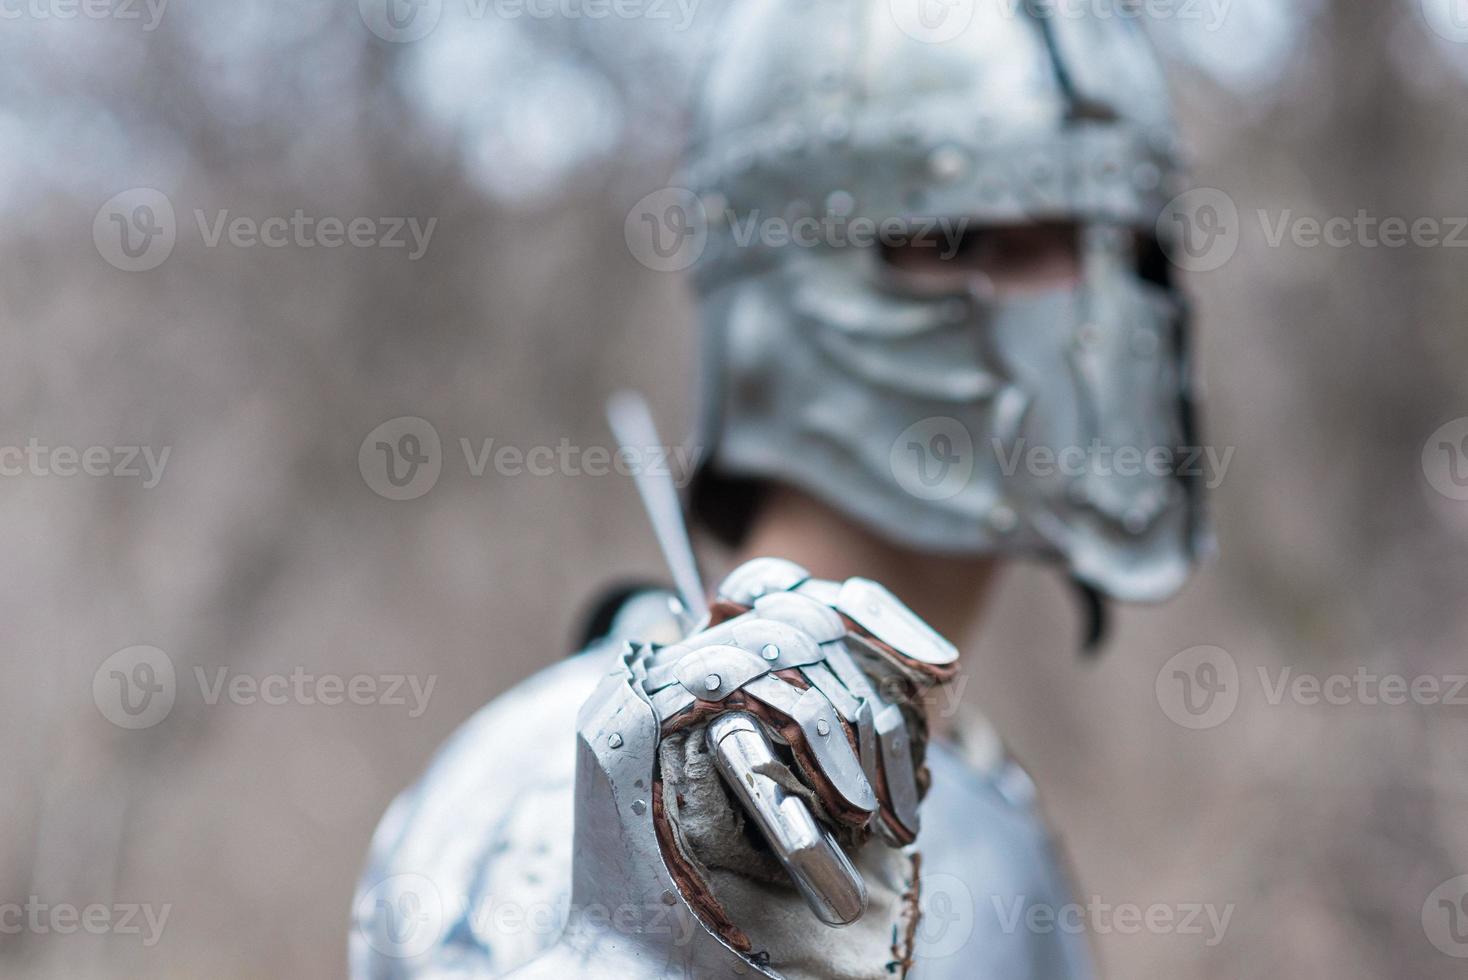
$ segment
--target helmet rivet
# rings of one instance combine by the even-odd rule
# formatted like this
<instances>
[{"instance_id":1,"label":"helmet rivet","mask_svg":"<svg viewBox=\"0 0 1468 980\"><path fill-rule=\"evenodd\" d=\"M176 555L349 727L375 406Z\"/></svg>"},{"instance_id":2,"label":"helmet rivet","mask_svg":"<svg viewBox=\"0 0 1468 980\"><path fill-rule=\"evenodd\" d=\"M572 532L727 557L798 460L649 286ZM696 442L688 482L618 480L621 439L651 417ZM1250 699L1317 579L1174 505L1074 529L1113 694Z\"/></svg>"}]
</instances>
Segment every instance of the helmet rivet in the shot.
<instances>
[{"instance_id":1,"label":"helmet rivet","mask_svg":"<svg viewBox=\"0 0 1468 980\"><path fill-rule=\"evenodd\" d=\"M825 719L821 719L816 722L816 730L819 736L829 736L831 729L829 724Z\"/></svg>"},{"instance_id":2,"label":"helmet rivet","mask_svg":"<svg viewBox=\"0 0 1468 980\"><path fill-rule=\"evenodd\" d=\"M618 733L612 733L608 740L608 745L613 749L621 748L624 743L623 737Z\"/></svg>"},{"instance_id":3,"label":"helmet rivet","mask_svg":"<svg viewBox=\"0 0 1468 980\"><path fill-rule=\"evenodd\" d=\"M768 644L763 647L761 652L764 659L768 661L774 661L778 659L781 652L779 647L774 644Z\"/></svg>"}]
</instances>

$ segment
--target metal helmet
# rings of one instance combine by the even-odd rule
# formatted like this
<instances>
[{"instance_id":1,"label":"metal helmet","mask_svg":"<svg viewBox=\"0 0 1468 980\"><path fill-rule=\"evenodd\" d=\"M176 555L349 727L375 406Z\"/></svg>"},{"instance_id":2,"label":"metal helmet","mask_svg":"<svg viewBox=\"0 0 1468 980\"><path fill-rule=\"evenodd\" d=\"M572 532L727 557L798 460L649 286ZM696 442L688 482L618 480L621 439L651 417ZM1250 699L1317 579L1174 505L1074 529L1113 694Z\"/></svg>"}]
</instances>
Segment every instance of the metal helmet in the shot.
<instances>
[{"instance_id":1,"label":"metal helmet","mask_svg":"<svg viewBox=\"0 0 1468 980\"><path fill-rule=\"evenodd\" d=\"M1161 71L1137 21L1012 0L747 0L733 6L698 94L686 183L703 208L709 231L695 279L706 333L701 445L708 449L692 491L695 516L728 539L741 536L760 484L779 480L802 488L902 544L932 552L1031 554L1061 561L1084 587L1123 600L1164 599L1184 583L1203 537L1197 481L1181 472L1179 450L1192 443L1185 310L1157 241L1159 219L1178 179L1178 148ZM879 247L888 235L953 235L962 230L1052 221L1077 226L1081 277L1077 284L1007 298L983 291L922 293L893 278Z\"/></svg>"}]
</instances>

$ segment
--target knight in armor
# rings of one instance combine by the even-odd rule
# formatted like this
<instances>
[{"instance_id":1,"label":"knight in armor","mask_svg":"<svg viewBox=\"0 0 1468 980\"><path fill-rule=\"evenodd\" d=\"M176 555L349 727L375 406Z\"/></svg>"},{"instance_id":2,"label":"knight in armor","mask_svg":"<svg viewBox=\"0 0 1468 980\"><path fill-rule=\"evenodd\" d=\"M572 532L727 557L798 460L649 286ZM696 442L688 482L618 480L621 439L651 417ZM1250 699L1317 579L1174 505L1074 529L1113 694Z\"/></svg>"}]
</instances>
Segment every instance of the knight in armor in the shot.
<instances>
[{"instance_id":1,"label":"knight in armor","mask_svg":"<svg viewBox=\"0 0 1468 980\"><path fill-rule=\"evenodd\" d=\"M1179 182L1178 144L1159 67L1135 19L1072 15L1002 0L976 0L962 25L938 30L923 0L744 0L731 6L697 93L683 188L706 242L694 275L702 317L701 466L687 504L694 519L732 547L737 566L708 596L649 589L624 597L581 654L554 665L497 699L467 723L381 821L355 905L350 957L356 978L514 977L1065 980L1092 976L1085 941L1061 930L1031 932L1003 910L1069 902L1068 885L1026 778L979 723L931 725L934 707L962 665L950 638L970 630L997 562L1012 555L1050 560L1076 584L1098 624L1106 600L1161 601L1182 585L1206 539L1197 487L1172 462L1193 439L1184 303L1170 281L1158 220ZM751 235L771 219L814 234Z\"/></svg>"}]
</instances>

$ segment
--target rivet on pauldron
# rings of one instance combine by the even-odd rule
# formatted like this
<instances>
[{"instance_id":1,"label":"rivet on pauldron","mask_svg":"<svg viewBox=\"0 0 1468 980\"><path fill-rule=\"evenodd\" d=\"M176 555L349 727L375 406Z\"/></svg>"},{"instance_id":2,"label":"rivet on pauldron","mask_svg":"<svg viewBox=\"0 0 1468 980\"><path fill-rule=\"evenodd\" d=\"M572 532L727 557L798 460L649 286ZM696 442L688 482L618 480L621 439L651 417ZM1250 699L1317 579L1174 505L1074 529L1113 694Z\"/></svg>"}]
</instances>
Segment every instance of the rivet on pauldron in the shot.
<instances>
[{"instance_id":1,"label":"rivet on pauldron","mask_svg":"<svg viewBox=\"0 0 1468 980\"><path fill-rule=\"evenodd\" d=\"M774 644L768 644L763 647L761 652L764 659L768 661L774 661L778 659L781 652L779 647Z\"/></svg>"},{"instance_id":2,"label":"rivet on pauldron","mask_svg":"<svg viewBox=\"0 0 1468 980\"><path fill-rule=\"evenodd\" d=\"M613 749L617 749L623 746L624 742L623 737L618 733L612 733L608 739L608 745Z\"/></svg>"},{"instance_id":3,"label":"rivet on pauldron","mask_svg":"<svg viewBox=\"0 0 1468 980\"><path fill-rule=\"evenodd\" d=\"M716 691L720 688L722 682L718 674L709 674L705 680L705 689L711 692Z\"/></svg>"},{"instance_id":4,"label":"rivet on pauldron","mask_svg":"<svg viewBox=\"0 0 1468 980\"><path fill-rule=\"evenodd\" d=\"M819 736L829 736L831 729L829 724L825 719L821 719L816 722L816 731Z\"/></svg>"}]
</instances>

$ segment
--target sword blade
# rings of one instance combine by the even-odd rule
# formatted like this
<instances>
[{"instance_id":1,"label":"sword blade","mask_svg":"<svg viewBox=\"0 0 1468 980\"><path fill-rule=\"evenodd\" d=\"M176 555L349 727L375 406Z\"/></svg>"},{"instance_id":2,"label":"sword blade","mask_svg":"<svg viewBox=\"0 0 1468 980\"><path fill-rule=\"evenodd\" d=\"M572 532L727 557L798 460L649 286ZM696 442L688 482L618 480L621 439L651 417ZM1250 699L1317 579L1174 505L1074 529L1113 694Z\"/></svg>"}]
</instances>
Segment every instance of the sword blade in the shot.
<instances>
[{"instance_id":1,"label":"sword blade","mask_svg":"<svg viewBox=\"0 0 1468 980\"><path fill-rule=\"evenodd\" d=\"M676 487L670 471L655 474L644 465L634 470L634 480L658 542L684 606L696 621L701 621L708 612L706 596ZM622 448L639 454L636 458L646 458L647 451L660 445L657 431L646 400L640 393L624 390L612 395L607 404L607 418L615 438Z\"/></svg>"}]
</instances>

